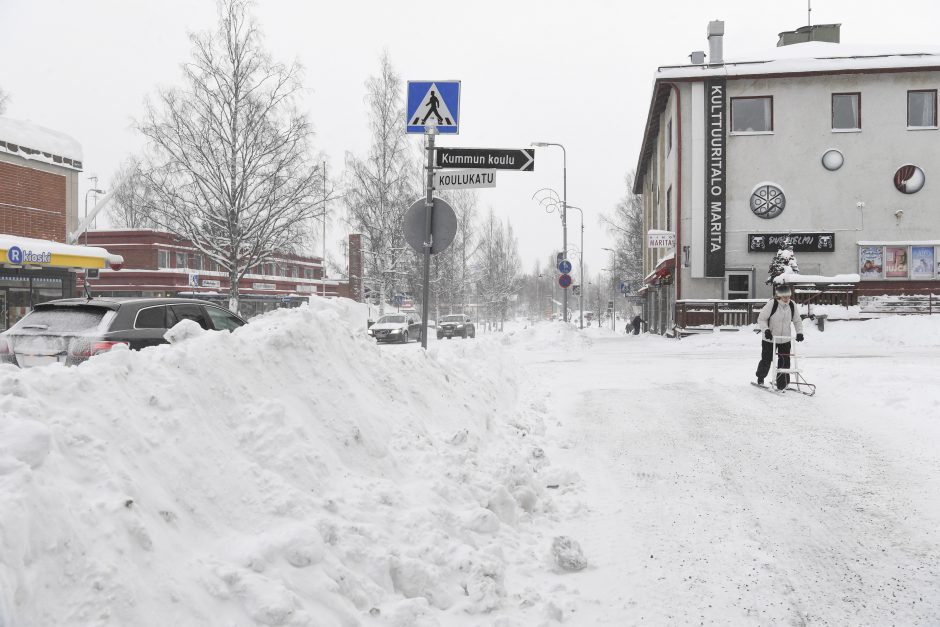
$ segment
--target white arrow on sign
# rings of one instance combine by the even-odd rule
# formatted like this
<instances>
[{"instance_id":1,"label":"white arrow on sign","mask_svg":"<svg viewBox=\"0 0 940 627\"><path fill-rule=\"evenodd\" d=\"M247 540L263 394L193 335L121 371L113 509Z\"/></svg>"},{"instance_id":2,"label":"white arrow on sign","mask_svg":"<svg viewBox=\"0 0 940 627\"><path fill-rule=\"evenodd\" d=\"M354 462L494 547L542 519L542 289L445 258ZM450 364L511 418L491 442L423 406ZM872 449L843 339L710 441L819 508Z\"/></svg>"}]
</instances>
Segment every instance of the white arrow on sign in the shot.
<instances>
[{"instance_id":1,"label":"white arrow on sign","mask_svg":"<svg viewBox=\"0 0 940 627\"><path fill-rule=\"evenodd\" d=\"M489 170L482 169L478 170L470 170L438 171L434 173L434 189L490 188L495 187L495 170Z\"/></svg>"}]
</instances>

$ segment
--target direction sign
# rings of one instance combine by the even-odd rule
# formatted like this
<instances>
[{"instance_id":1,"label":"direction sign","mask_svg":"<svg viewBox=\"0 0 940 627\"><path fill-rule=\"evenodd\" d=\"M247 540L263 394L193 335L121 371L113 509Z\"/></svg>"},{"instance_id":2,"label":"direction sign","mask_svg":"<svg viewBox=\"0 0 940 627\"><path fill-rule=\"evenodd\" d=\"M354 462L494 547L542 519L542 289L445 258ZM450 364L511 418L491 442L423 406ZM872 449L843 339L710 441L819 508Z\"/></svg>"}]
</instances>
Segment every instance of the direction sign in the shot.
<instances>
[{"instance_id":1,"label":"direction sign","mask_svg":"<svg viewBox=\"0 0 940 627\"><path fill-rule=\"evenodd\" d=\"M572 269L572 265L570 261L565 259L558 263L558 269L560 273L565 274L570 273Z\"/></svg>"},{"instance_id":2,"label":"direction sign","mask_svg":"<svg viewBox=\"0 0 940 627\"><path fill-rule=\"evenodd\" d=\"M495 181L496 170L457 170L455 171L438 171L434 173L433 185L435 189L491 188L496 186Z\"/></svg>"},{"instance_id":3,"label":"direction sign","mask_svg":"<svg viewBox=\"0 0 940 627\"><path fill-rule=\"evenodd\" d=\"M563 288L568 288L572 283L572 277L567 274L561 274L558 280L559 286Z\"/></svg>"},{"instance_id":4,"label":"direction sign","mask_svg":"<svg viewBox=\"0 0 940 627\"><path fill-rule=\"evenodd\" d=\"M444 168L476 169L481 168L521 171L534 171L534 165L535 149L501 149L479 148L436 148L436 166Z\"/></svg>"},{"instance_id":5,"label":"direction sign","mask_svg":"<svg viewBox=\"0 0 940 627\"><path fill-rule=\"evenodd\" d=\"M427 127L434 126L440 134L459 134L459 109L460 81L409 81L408 86L406 111L408 115L406 122L406 133L425 133Z\"/></svg>"}]
</instances>

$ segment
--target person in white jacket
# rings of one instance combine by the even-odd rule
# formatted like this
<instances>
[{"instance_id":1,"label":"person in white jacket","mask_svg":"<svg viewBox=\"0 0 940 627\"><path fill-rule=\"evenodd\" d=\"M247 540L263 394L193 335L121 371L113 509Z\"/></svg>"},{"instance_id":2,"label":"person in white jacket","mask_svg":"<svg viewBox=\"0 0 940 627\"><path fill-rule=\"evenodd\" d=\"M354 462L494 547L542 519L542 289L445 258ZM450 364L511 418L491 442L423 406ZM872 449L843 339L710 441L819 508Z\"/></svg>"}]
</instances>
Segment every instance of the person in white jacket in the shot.
<instances>
[{"instance_id":1,"label":"person in white jacket","mask_svg":"<svg viewBox=\"0 0 940 627\"><path fill-rule=\"evenodd\" d=\"M791 337L791 324L796 332L795 338L798 343L804 340L801 317L798 309L791 300L791 288L786 284L776 286L775 291L776 298L769 300L760 311L757 323L762 335L762 351L756 374L758 384L762 385L770 369L774 346L773 337ZM779 355L778 368L788 369L790 365L789 355L791 348L791 342L777 343ZM777 376L776 387L783 390L789 383L790 378L788 373L782 373Z\"/></svg>"}]
</instances>

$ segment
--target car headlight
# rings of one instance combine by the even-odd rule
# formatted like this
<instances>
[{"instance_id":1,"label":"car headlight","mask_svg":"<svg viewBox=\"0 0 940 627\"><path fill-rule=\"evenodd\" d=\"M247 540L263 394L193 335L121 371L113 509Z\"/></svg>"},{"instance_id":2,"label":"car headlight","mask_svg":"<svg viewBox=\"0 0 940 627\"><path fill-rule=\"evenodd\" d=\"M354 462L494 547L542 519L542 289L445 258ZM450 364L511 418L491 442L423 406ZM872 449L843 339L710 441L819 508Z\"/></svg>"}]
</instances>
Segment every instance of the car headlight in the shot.
<instances>
[{"instance_id":1,"label":"car headlight","mask_svg":"<svg viewBox=\"0 0 940 627\"><path fill-rule=\"evenodd\" d=\"M402 330L400 329L393 329L389 331L391 332L389 333L394 334L401 333Z\"/></svg>"},{"instance_id":2,"label":"car headlight","mask_svg":"<svg viewBox=\"0 0 940 627\"><path fill-rule=\"evenodd\" d=\"M464 328L465 325L463 324L459 324L455 327L458 329Z\"/></svg>"}]
</instances>

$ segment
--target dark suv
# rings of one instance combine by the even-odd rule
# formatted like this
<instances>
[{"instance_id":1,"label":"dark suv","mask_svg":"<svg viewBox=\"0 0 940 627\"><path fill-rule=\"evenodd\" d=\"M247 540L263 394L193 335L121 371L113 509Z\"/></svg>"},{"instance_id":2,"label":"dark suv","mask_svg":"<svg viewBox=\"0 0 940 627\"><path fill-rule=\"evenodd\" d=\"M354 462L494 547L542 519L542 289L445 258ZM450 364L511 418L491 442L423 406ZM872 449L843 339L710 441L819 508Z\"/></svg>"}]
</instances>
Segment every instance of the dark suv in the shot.
<instances>
[{"instance_id":1,"label":"dark suv","mask_svg":"<svg viewBox=\"0 0 940 627\"><path fill-rule=\"evenodd\" d=\"M437 338L442 339L445 337L449 339L459 336L465 339L475 337L475 327L469 316L462 314L452 314L444 316L438 323L437 332Z\"/></svg>"},{"instance_id":2,"label":"dark suv","mask_svg":"<svg viewBox=\"0 0 940 627\"><path fill-rule=\"evenodd\" d=\"M12 327L0 335L0 363L9 363L24 367L38 366L58 362L68 365L76 365L85 361L90 357L107 351L120 344L136 350L151 346L168 343L164 336L167 330L182 320L191 319L207 330L233 330L245 324L244 320L226 309L205 301L182 298L77 298L52 301L40 304Z\"/></svg>"}]
</instances>

